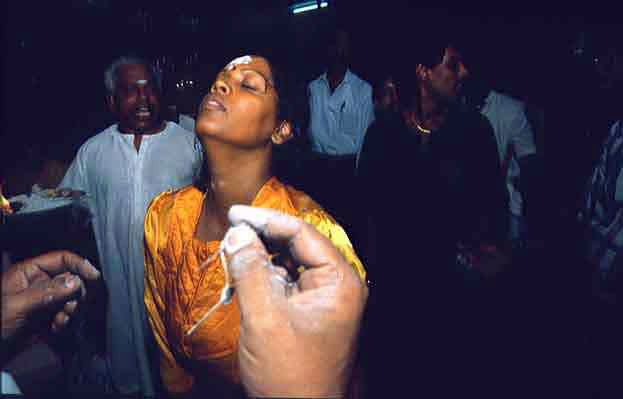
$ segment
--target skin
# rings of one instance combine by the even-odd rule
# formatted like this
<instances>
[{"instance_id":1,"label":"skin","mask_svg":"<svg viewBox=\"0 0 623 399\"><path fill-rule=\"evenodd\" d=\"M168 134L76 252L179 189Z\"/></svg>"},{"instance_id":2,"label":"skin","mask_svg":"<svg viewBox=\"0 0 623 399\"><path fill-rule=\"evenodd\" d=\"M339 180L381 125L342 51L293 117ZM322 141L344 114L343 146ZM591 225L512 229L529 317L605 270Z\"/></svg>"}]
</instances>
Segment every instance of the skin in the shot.
<instances>
[{"instance_id":1,"label":"skin","mask_svg":"<svg viewBox=\"0 0 623 399\"><path fill-rule=\"evenodd\" d=\"M244 206L233 206L228 214L233 226L228 234L225 250L232 277L237 290L241 313L241 321L238 357L242 382L251 397L338 397L344 394L351 371L362 314L368 297L368 289L332 243L312 226L297 218L271 210ZM304 265L306 269L295 283L289 284L284 278L287 273L284 268L270 263L268 254L258 234L268 241L276 241L286 244L297 265Z\"/></svg>"},{"instance_id":2,"label":"skin","mask_svg":"<svg viewBox=\"0 0 623 399\"><path fill-rule=\"evenodd\" d=\"M271 164L272 146L287 141L291 136L291 124L287 121L277 120L278 102L278 93L274 90L271 67L266 59L253 55L250 63L238 65L230 69L225 68L220 72L212 86L210 92L203 100L200 106L196 126L196 132L202 143L210 169L209 194L206 198L195 236L205 241L222 240L229 225L227 213L232 204L250 204L261 187L271 176ZM223 107L214 104L213 100L219 102Z\"/></svg>"},{"instance_id":3,"label":"skin","mask_svg":"<svg viewBox=\"0 0 623 399\"><path fill-rule=\"evenodd\" d=\"M49 253L12 265L2 276L2 339L6 340L17 336L33 319L47 317L51 319L52 330L57 331L67 324L70 317L77 307L79 301L86 296L85 282L97 280L101 274L89 262L75 254L65 251L57 251Z\"/></svg>"},{"instance_id":4,"label":"skin","mask_svg":"<svg viewBox=\"0 0 623 399\"><path fill-rule=\"evenodd\" d=\"M469 77L469 72L463 61L462 55L452 47L448 47L440 64L430 68L421 64L417 65L416 70L420 83L420 110L408 110L405 116L408 124L413 125L418 124L427 130L437 130L442 126L446 119L449 107L459 99L464 82Z\"/></svg>"},{"instance_id":5,"label":"skin","mask_svg":"<svg viewBox=\"0 0 623 399\"><path fill-rule=\"evenodd\" d=\"M135 135L135 146L138 152L142 136L159 133L165 128L165 123L162 118L161 112L160 95L155 80L143 65L137 64L129 64L120 66L114 94L107 97L109 109L119 119L119 129L122 133Z\"/></svg>"},{"instance_id":6,"label":"skin","mask_svg":"<svg viewBox=\"0 0 623 399\"><path fill-rule=\"evenodd\" d=\"M375 107L381 110L398 109L398 104L399 104L397 92L395 84L392 78L388 77L389 78L384 79L381 85L377 86L375 89Z\"/></svg>"},{"instance_id":7,"label":"skin","mask_svg":"<svg viewBox=\"0 0 623 399\"><path fill-rule=\"evenodd\" d=\"M328 61L327 79L328 79L331 92L333 92L342 81L348 67L348 61L350 54L350 46L349 37L347 33L343 31L338 31L336 35L334 43L329 46L328 51L328 55L329 63Z\"/></svg>"}]
</instances>

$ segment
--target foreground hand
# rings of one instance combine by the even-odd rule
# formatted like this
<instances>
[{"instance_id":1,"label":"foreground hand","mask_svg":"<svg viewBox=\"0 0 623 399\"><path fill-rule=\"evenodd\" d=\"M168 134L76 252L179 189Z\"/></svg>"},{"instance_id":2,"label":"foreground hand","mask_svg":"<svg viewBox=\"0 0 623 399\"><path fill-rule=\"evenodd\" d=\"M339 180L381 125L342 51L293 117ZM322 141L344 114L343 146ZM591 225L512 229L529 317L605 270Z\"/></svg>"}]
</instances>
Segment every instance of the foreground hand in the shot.
<instances>
[{"instance_id":1,"label":"foreground hand","mask_svg":"<svg viewBox=\"0 0 623 399\"><path fill-rule=\"evenodd\" d=\"M2 276L2 340L11 338L25 326L31 316L42 311L49 311L54 314L52 324L53 331L57 331L66 324L78 304L78 300L84 298L86 292L84 280L96 280L101 274L87 260L67 251L58 251L49 253L12 265Z\"/></svg>"},{"instance_id":2,"label":"foreground hand","mask_svg":"<svg viewBox=\"0 0 623 399\"><path fill-rule=\"evenodd\" d=\"M369 291L355 271L346 261L331 242L310 225L299 219L270 210L243 206L233 206L228 213L233 226L225 237L225 250L231 275L237 292L241 313L241 322L238 354L242 381L249 395L279 397L334 397L343 395L350 376L360 322ZM295 283L289 283L286 270L281 267L272 265L265 248L255 232L259 233L268 241L276 241L286 245L297 264L304 265L306 269Z\"/></svg>"}]
</instances>

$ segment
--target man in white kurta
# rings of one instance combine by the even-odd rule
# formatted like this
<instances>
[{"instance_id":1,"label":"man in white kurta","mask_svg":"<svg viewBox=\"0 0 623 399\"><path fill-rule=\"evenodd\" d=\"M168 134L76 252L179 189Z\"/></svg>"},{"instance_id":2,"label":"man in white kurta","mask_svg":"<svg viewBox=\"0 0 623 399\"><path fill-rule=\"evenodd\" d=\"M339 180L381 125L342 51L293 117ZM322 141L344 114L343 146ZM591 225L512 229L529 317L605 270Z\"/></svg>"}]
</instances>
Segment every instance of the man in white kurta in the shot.
<instances>
[{"instance_id":1,"label":"man in white kurta","mask_svg":"<svg viewBox=\"0 0 623 399\"><path fill-rule=\"evenodd\" d=\"M83 190L89 195L95 236L100 257L99 262L109 294L106 319L107 325L106 338L107 348L106 365L114 390L122 394L137 393L152 397L155 393L146 346L150 336L144 304L144 261L143 254L144 216L151 199L161 192L189 185L199 174L203 160L202 149L195 135L172 122L162 121L159 110L159 87L154 73L149 66L132 59L126 59L118 65L113 64L106 75L110 107L120 121L88 140L79 150L60 186Z\"/></svg>"}]
</instances>

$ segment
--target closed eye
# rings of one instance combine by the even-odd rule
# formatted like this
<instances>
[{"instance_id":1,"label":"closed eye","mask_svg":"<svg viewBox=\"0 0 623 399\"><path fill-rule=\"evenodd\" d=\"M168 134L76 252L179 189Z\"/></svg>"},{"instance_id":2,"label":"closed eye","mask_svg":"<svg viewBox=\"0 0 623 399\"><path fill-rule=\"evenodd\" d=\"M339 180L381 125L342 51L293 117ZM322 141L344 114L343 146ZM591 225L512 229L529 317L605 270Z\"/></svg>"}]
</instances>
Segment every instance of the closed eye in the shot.
<instances>
[{"instance_id":1,"label":"closed eye","mask_svg":"<svg viewBox=\"0 0 623 399\"><path fill-rule=\"evenodd\" d=\"M244 83L243 84L242 82L241 87L248 90L256 91L259 90L255 87L251 85Z\"/></svg>"}]
</instances>

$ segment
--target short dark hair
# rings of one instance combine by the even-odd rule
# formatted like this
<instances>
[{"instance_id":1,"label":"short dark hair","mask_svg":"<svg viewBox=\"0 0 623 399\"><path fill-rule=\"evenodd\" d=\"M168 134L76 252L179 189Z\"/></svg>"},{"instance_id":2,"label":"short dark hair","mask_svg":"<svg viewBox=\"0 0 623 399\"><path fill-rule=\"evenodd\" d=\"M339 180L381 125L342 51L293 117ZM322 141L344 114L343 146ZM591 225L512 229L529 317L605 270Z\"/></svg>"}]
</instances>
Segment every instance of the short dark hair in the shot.
<instances>
[{"instance_id":1,"label":"short dark hair","mask_svg":"<svg viewBox=\"0 0 623 399\"><path fill-rule=\"evenodd\" d=\"M466 44L463 40L458 39L449 32L445 32L441 29L437 29L434 33L424 39L413 44L411 49L413 62L399 69L396 77L397 89L400 101L402 106L408 108L413 106L419 95L419 82L413 64L419 65L420 64L428 68L432 68L441 63L447 48L453 48L459 52L464 56L467 51Z\"/></svg>"}]
</instances>

